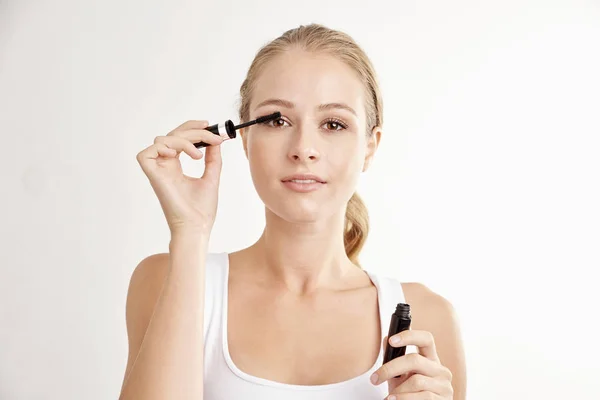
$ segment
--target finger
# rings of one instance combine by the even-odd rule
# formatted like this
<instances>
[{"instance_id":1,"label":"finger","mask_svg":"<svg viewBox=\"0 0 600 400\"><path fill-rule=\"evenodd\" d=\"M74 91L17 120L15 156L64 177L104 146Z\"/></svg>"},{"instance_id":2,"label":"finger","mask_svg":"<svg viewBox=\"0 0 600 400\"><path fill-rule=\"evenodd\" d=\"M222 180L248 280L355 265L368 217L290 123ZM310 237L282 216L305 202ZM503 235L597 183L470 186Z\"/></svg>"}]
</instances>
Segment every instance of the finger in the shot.
<instances>
[{"instance_id":1,"label":"finger","mask_svg":"<svg viewBox=\"0 0 600 400\"><path fill-rule=\"evenodd\" d=\"M159 144L154 144L148 147L137 154L137 158L138 162L142 163L148 159L156 159L159 157L173 157L177 156L177 151L169 148L165 145L161 143L157 143Z\"/></svg>"},{"instance_id":2,"label":"finger","mask_svg":"<svg viewBox=\"0 0 600 400\"><path fill-rule=\"evenodd\" d=\"M383 337L382 344L382 345L384 353L387 351L387 346L389 346L388 340L388 336L387 335ZM396 385L400 383L405 381L408 377L410 375L406 375L404 376L399 376L395 377L395 383Z\"/></svg>"},{"instance_id":3,"label":"finger","mask_svg":"<svg viewBox=\"0 0 600 400\"><path fill-rule=\"evenodd\" d=\"M159 156L161 156L167 158L172 158L176 157L178 153L177 151L166 146L165 144L159 143L154 146Z\"/></svg>"},{"instance_id":4,"label":"finger","mask_svg":"<svg viewBox=\"0 0 600 400\"><path fill-rule=\"evenodd\" d=\"M160 157L162 152L162 154L173 153L173 151L169 149L163 144L158 145L154 144L147 147L143 150L138 153L136 158L140 162L147 159L152 159ZM174 153L177 154L177 152Z\"/></svg>"},{"instance_id":5,"label":"finger","mask_svg":"<svg viewBox=\"0 0 600 400\"><path fill-rule=\"evenodd\" d=\"M375 385L377 385L388 380L409 372L413 372L419 374L432 377L440 377L449 378L447 369L439 363L424 357L417 353L411 353L394 359L384 364L372 374L372 378Z\"/></svg>"},{"instance_id":6,"label":"finger","mask_svg":"<svg viewBox=\"0 0 600 400\"><path fill-rule=\"evenodd\" d=\"M211 145L218 145L222 143L225 139L221 136L212 132L202 129L186 129L173 134L172 136L182 137L187 139L193 143L205 142Z\"/></svg>"},{"instance_id":7,"label":"finger","mask_svg":"<svg viewBox=\"0 0 600 400\"><path fill-rule=\"evenodd\" d=\"M202 178L210 180L214 182L218 185L222 168L221 146L209 146L206 148L205 169Z\"/></svg>"},{"instance_id":8,"label":"finger","mask_svg":"<svg viewBox=\"0 0 600 400\"><path fill-rule=\"evenodd\" d=\"M197 148L188 140L184 138L176 136L159 136L155 138L155 143L158 144L160 143L166 145L167 147L175 150L179 153L184 152L194 159L200 159L202 156L202 152Z\"/></svg>"},{"instance_id":9,"label":"finger","mask_svg":"<svg viewBox=\"0 0 600 400\"><path fill-rule=\"evenodd\" d=\"M392 347L400 347L408 345L414 345L418 347L420 354L429 359L439 362L434 338L430 331L416 330L406 330L390 337L389 342Z\"/></svg>"},{"instance_id":10,"label":"finger","mask_svg":"<svg viewBox=\"0 0 600 400\"><path fill-rule=\"evenodd\" d=\"M163 138L168 138L175 137L185 139L193 144L203 142L207 143L210 145L218 145L222 143L225 139L219 135L213 133L202 129L189 129L180 131L170 136L159 136L155 140L165 141Z\"/></svg>"},{"instance_id":11,"label":"finger","mask_svg":"<svg viewBox=\"0 0 600 400\"><path fill-rule=\"evenodd\" d=\"M209 125L208 121L204 120L189 120L180 125L167 134L167 136L171 136L175 134L179 131L189 129L205 129Z\"/></svg>"},{"instance_id":12,"label":"finger","mask_svg":"<svg viewBox=\"0 0 600 400\"><path fill-rule=\"evenodd\" d=\"M423 391L428 391L440 395L446 396L452 394L452 389L449 381L438 378L435 378L419 374L414 374L409 378L393 390L392 393L396 394L405 393L411 393Z\"/></svg>"}]
</instances>

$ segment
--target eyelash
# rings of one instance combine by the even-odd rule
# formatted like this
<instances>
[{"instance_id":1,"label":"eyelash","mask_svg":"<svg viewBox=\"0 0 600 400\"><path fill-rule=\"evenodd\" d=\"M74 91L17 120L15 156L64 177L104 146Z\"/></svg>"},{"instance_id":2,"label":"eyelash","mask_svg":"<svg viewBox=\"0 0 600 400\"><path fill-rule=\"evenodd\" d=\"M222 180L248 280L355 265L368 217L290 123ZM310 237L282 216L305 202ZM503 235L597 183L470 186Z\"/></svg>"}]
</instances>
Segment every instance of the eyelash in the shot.
<instances>
[{"instance_id":1,"label":"eyelash","mask_svg":"<svg viewBox=\"0 0 600 400\"><path fill-rule=\"evenodd\" d=\"M339 131L344 130L348 128L348 125L343 122L343 121L336 118L329 118L324 121L324 123L334 123L340 126L341 129L335 129L332 131ZM282 128L280 127L273 126L272 127L271 122L283 120L285 122L284 118L279 118L274 120L263 122L260 124L265 125L271 128Z\"/></svg>"}]
</instances>

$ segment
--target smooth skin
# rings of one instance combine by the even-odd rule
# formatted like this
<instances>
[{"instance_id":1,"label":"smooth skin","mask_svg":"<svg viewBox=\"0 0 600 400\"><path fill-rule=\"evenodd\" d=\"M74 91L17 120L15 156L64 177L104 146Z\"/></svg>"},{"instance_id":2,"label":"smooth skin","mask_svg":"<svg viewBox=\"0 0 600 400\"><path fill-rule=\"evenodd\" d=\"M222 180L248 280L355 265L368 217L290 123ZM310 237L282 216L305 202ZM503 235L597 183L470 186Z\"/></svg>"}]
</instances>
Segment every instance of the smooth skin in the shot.
<instances>
[{"instance_id":1,"label":"smooth skin","mask_svg":"<svg viewBox=\"0 0 600 400\"><path fill-rule=\"evenodd\" d=\"M329 56L293 49L268 62L257 81L250 108L249 120L280 110L282 119L244 129L240 134L257 194L265 204L266 226L260 238L253 245L229 255L230 266L227 332L231 358L238 368L251 375L284 383L300 385L318 385L344 381L365 373L374 363L383 344L379 315L376 289L365 272L346 257L343 240L345 205L355 189L360 174L368 169L380 144L382 130L379 126L366 135L365 88L356 73L342 62ZM449 301L418 283L401 283L413 317L411 331L401 333L402 345L416 345L420 352L395 359L379 368L377 384L388 383L388 393L399 399L466 399L466 368L457 314ZM128 330L130 341L130 368L146 332L165 283L173 269L173 253L154 255L140 263L132 277L128 298ZM305 193L293 192L281 180L294 173L313 173L327 182L315 192ZM181 204L165 215L172 215L173 226L204 226L200 223L186 223L188 215L214 215ZM203 238L210 233L209 229L199 228ZM197 355L198 347L187 350ZM190 346L201 345L190 341Z\"/></svg>"},{"instance_id":2,"label":"smooth skin","mask_svg":"<svg viewBox=\"0 0 600 400\"><path fill-rule=\"evenodd\" d=\"M152 255L141 261L132 275L127 297L126 318L129 343L129 355L119 400L203 399L203 338L205 267L210 232L217 210L218 192L222 163L220 151L221 138L205 130L208 125L207 121L188 121L167 134L155 138L154 143L138 153L136 158L159 200L171 233L168 259L160 255ZM200 179L183 175L179 156L184 153L196 160L205 159L205 171ZM206 151L206 158L192 143L203 141L212 144Z\"/></svg>"}]
</instances>

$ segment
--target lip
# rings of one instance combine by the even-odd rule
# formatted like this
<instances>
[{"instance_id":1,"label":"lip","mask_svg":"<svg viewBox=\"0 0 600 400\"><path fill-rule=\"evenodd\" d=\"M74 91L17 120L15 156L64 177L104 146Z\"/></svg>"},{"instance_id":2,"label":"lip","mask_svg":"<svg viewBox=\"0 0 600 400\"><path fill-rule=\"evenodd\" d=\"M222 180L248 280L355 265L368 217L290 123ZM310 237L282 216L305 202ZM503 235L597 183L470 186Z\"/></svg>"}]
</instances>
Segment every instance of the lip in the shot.
<instances>
[{"instance_id":1,"label":"lip","mask_svg":"<svg viewBox=\"0 0 600 400\"><path fill-rule=\"evenodd\" d=\"M318 190L326 184L325 180L315 175L311 174L298 174L290 176L283 179L282 180L283 185L287 187L287 188L296 192L306 193ZM317 182L307 183L293 182L292 180L313 180Z\"/></svg>"},{"instance_id":2,"label":"lip","mask_svg":"<svg viewBox=\"0 0 600 400\"><path fill-rule=\"evenodd\" d=\"M285 183L292 180L314 180L318 183L322 184L326 183L326 181L318 176L311 174L296 174L283 178L281 181Z\"/></svg>"},{"instance_id":3,"label":"lip","mask_svg":"<svg viewBox=\"0 0 600 400\"><path fill-rule=\"evenodd\" d=\"M318 190L326 184L320 182L308 183L302 183L290 181L283 181L283 185L289 189L296 192L305 193L312 192Z\"/></svg>"}]
</instances>

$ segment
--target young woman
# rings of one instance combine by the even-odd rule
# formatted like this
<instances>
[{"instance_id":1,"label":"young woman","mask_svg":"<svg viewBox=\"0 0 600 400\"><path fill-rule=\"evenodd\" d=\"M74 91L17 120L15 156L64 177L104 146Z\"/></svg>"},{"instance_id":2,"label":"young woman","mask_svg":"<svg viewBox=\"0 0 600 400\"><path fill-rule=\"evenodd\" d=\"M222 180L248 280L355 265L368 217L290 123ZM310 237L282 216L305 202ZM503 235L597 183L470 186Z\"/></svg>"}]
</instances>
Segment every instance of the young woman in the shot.
<instances>
[{"instance_id":1,"label":"young woman","mask_svg":"<svg viewBox=\"0 0 600 400\"><path fill-rule=\"evenodd\" d=\"M402 283L361 268L357 258L366 239L368 224L366 208L355 192L358 176L371 164L382 135L382 99L373 67L365 54L347 34L314 24L292 29L259 50L241 87L240 121L248 121L280 110L282 118L249 127L240 132L256 191L265 204L266 224L262 235L252 246L232 253L208 254L207 245L217 210L222 138L206 130L207 121L187 121L136 155L158 198L171 231L169 253L152 255L141 261L131 277L126 310L130 352L120 399L262 399L425 399L464 400L466 389L465 360L456 316L449 301L418 283ZM413 322L410 330L387 339L389 319L399 301L410 303ZM195 179L184 175L178 158L182 151L198 161L203 156L192 143L207 141L204 176ZM384 346L408 346L407 354L382 365Z\"/></svg>"}]
</instances>

